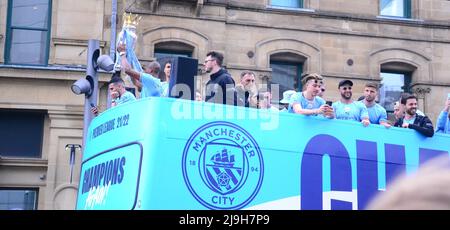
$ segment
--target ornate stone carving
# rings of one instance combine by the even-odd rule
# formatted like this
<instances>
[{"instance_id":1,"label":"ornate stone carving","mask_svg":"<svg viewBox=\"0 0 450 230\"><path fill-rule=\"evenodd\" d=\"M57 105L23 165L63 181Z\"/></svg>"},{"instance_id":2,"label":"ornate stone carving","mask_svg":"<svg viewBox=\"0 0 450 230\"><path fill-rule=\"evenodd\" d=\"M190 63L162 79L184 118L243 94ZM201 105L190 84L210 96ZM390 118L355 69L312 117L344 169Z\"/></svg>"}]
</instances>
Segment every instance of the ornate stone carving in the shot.
<instances>
[{"instance_id":1,"label":"ornate stone carving","mask_svg":"<svg viewBox=\"0 0 450 230\"><path fill-rule=\"evenodd\" d=\"M417 86L412 88L412 92L420 99L424 99L426 95L427 94L431 92L431 88L429 87L425 87Z\"/></svg>"}]
</instances>

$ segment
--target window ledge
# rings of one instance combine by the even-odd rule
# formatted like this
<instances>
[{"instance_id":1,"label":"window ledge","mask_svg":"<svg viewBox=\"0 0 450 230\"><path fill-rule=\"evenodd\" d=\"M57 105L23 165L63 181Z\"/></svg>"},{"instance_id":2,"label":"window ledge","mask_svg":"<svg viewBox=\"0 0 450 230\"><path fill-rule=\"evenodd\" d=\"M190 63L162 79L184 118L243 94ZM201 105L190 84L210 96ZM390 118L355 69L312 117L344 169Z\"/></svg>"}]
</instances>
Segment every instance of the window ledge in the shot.
<instances>
[{"instance_id":1,"label":"window ledge","mask_svg":"<svg viewBox=\"0 0 450 230\"><path fill-rule=\"evenodd\" d=\"M21 64L0 64L0 69L4 68L21 69L28 69L43 70L64 71L69 71L82 72L86 71L86 66L84 65L49 65L45 66ZM100 69L97 71L100 73L111 73Z\"/></svg>"},{"instance_id":2,"label":"window ledge","mask_svg":"<svg viewBox=\"0 0 450 230\"><path fill-rule=\"evenodd\" d=\"M86 67L82 65L59 65L39 66L29 65L7 64L0 64L0 79L5 78L37 79L55 80L70 81L74 80L75 81L79 79L80 77L85 75ZM103 83L104 82L109 82L112 72L106 72L100 69L98 72L99 81Z\"/></svg>"},{"instance_id":3,"label":"window ledge","mask_svg":"<svg viewBox=\"0 0 450 230\"><path fill-rule=\"evenodd\" d=\"M296 12L305 12L312 13L316 11L314 9L300 8L287 7L277 6L268 5L267 8L268 9L276 10L280 10Z\"/></svg>"},{"instance_id":4,"label":"window ledge","mask_svg":"<svg viewBox=\"0 0 450 230\"><path fill-rule=\"evenodd\" d=\"M76 46L80 46L87 47L88 45L89 40L77 39L70 39L62 38L54 37L56 38L52 38L54 45L59 45ZM100 41L100 48L104 48L106 45L106 41Z\"/></svg>"},{"instance_id":5,"label":"window ledge","mask_svg":"<svg viewBox=\"0 0 450 230\"><path fill-rule=\"evenodd\" d=\"M405 18L401 17L391 16L383 16L379 15L378 17L377 15L377 19L381 19L386 20L395 21L412 22L424 22L424 20L420 19Z\"/></svg>"},{"instance_id":6,"label":"window ledge","mask_svg":"<svg viewBox=\"0 0 450 230\"><path fill-rule=\"evenodd\" d=\"M30 158L10 157L6 157L4 156L0 158L0 166L5 166L24 167L47 167L48 163L48 160L36 158Z\"/></svg>"},{"instance_id":7,"label":"window ledge","mask_svg":"<svg viewBox=\"0 0 450 230\"><path fill-rule=\"evenodd\" d=\"M86 66L78 66L72 65L74 66L56 65L40 66L36 65L18 64L0 64L0 69L3 68L23 69L27 69L46 70L51 70L70 71L85 71Z\"/></svg>"}]
</instances>

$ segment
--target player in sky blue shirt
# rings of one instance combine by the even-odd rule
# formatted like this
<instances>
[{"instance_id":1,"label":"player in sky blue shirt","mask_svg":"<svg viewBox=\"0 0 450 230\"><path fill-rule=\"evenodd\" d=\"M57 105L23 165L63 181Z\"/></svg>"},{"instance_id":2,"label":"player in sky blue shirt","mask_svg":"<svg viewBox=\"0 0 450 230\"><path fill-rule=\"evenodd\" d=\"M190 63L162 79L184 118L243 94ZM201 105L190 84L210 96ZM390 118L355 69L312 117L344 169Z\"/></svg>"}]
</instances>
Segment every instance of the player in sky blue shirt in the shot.
<instances>
[{"instance_id":1,"label":"player in sky blue shirt","mask_svg":"<svg viewBox=\"0 0 450 230\"><path fill-rule=\"evenodd\" d=\"M158 97L162 95L163 89L161 85L161 82L159 78L155 77L151 74L150 74L143 72L139 75L140 80L142 84L141 98L144 98L154 96ZM132 73L128 75L132 76Z\"/></svg>"},{"instance_id":2,"label":"player in sky blue shirt","mask_svg":"<svg viewBox=\"0 0 450 230\"><path fill-rule=\"evenodd\" d=\"M352 101L352 90L353 82L349 80L342 80L339 84L338 88L341 94L341 98L340 101L335 102L332 106L334 110L336 119L347 120L352 120L360 122L365 126L368 126L370 123L368 114L367 109L363 103L356 101Z\"/></svg>"},{"instance_id":3,"label":"player in sky blue shirt","mask_svg":"<svg viewBox=\"0 0 450 230\"><path fill-rule=\"evenodd\" d=\"M112 107L136 100L135 96L130 92L125 89L125 84L123 80L119 77L117 76L113 76L115 77L112 77L109 83L109 90L111 95L112 101L111 107L112 105Z\"/></svg>"},{"instance_id":4,"label":"player in sky blue shirt","mask_svg":"<svg viewBox=\"0 0 450 230\"><path fill-rule=\"evenodd\" d=\"M138 87L141 86L142 88L141 94L141 98L156 96L158 97L162 95L163 91L160 79L155 76L159 76L158 75L161 68L159 63L155 61L151 62L148 66L148 71L143 72L139 72L131 68L131 65L128 63L127 58L121 58L121 66L125 73L139 83ZM121 56L125 56L126 46L123 44L119 44L117 48Z\"/></svg>"},{"instance_id":5,"label":"player in sky blue shirt","mask_svg":"<svg viewBox=\"0 0 450 230\"><path fill-rule=\"evenodd\" d=\"M375 100L378 94L378 84L374 83L368 83L365 85L364 94L364 98L362 101L366 107L368 112L369 118L371 124L380 124L387 128L390 128L391 126L387 121L387 113L385 109L380 105L375 102Z\"/></svg>"},{"instance_id":6,"label":"player in sky blue shirt","mask_svg":"<svg viewBox=\"0 0 450 230\"><path fill-rule=\"evenodd\" d=\"M136 100L135 96L130 92L125 90L125 92L119 97L115 100L115 104L118 105L124 104L124 103Z\"/></svg>"},{"instance_id":7,"label":"player in sky blue shirt","mask_svg":"<svg viewBox=\"0 0 450 230\"><path fill-rule=\"evenodd\" d=\"M125 85L124 81L120 78L120 74L118 75L114 74L109 82L108 87L110 95L112 99L111 106L113 107L119 105L136 100L135 96L131 93L125 89ZM91 112L96 116L98 116L99 112L97 107L95 105L91 105Z\"/></svg>"},{"instance_id":8,"label":"player in sky blue shirt","mask_svg":"<svg viewBox=\"0 0 450 230\"><path fill-rule=\"evenodd\" d=\"M323 79L320 75L316 74L307 74L302 80L305 86L305 90L303 92L299 92L293 95L290 100L289 112L299 114L316 116L320 114L321 115L328 118L334 118L334 113L331 106L327 105L323 99L317 96L320 90L323 83Z\"/></svg>"},{"instance_id":9,"label":"player in sky blue shirt","mask_svg":"<svg viewBox=\"0 0 450 230\"><path fill-rule=\"evenodd\" d=\"M449 113L450 107L450 93L448 97L444 108L441 112L439 116L437 121L436 132L450 134L450 117Z\"/></svg>"}]
</instances>

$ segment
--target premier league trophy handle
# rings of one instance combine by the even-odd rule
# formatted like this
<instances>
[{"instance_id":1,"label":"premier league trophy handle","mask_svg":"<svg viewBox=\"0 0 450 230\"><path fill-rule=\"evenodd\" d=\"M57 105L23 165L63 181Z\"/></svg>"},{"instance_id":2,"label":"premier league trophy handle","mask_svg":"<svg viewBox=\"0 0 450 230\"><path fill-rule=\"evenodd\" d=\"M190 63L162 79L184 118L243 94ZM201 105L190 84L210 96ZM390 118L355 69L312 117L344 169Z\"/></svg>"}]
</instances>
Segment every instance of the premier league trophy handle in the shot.
<instances>
[{"instance_id":1,"label":"premier league trophy handle","mask_svg":"<svg viewBox=\"0 0 450 230\"><path fill-rule=\"evenodd\" d=\"M134 15L130 13L124 13L123 18L123 24L122 29L118 36L116 47L117 47L121 44L126 44L126 56L127 60L130 64L133 69L139 72L142 72L142 68L137 57L135 53L136 43L138 38L136 33L138 24L142 17L137 15ZM121 58L122 58L116 50L115 70L118 71L121 69ZM127 86L133 86L134 85L130 77L128 75L123 78Z\"/></svg>"}]
</instances>

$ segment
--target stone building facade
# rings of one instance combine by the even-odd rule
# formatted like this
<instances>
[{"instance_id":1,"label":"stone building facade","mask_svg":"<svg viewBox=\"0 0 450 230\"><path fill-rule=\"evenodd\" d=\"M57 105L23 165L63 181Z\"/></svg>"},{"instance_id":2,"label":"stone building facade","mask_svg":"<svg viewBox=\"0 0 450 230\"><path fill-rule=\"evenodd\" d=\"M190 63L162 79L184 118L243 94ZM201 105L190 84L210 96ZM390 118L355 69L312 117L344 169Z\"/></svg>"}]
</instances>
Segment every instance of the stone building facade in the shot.
<instances>
[{"instance_id":1,"label":"stone building facade","mask_svg":"<svg viewBox=\"0 0 450 230\"><path fill-rule=\"evenodd\" d=\"M298 1L266 0L152 0L117 1L118 20L116 33L111 33L111 16L113 0L45 1L22 1L0 0L0 116L7 119L0 125L12 129L21 122L11 118L17 115L26 121L29 114L38 124L38 128L33 132L40 140L33 154L22 154L17 151L13 154L0 152L0 191L14 199L12 191L17 191L21 194L36 194L32 208L43 209L73 209L80 172L81 153L77 150L72 183L70 178L69 151L65 149L66 144L82 144L83 110L84 97L72 94L70 85L85 74L87 39L100 39L103 53L108 54L112 36L120 31L121 16L124 11L141 15L142 19L137 29L138 41L136 53L143 62L153 60L159 55L183 55L198 59L201 64L209 50L221 51L225 57L224 65L237 81L242 70L251 70L257 73L257 83L281 83L280 89L301 89L299 78L302 73L317 72L325 77L327 90L324 97L334 102L340 98L336 85L343 79L352 79L355 84L353 91L354 99L362 94L364 84L370 80L383 84L381 103L391 106L393 98L402 91L411 91L419 97L419 107L435 122L450 89L447 65L450 61L450 1L430 0L399 0L387 1L365 0L302 0ZM14 15L37 10L45 16L34 16L48 23L30 31L42 31L39 49L29 49L21 44L27 40L11 36L20 30L29 31L35 24L17 20ZM99 101L100 110L106 109L106 84L111 76L102 72L99 79L101 87ZM12 2L35 3L47 2L48 10L42 13L39 4L25 7L25 12L12 6ZM209 76L200 71L197 87L201 92ZM14 149L14 143L1 150ZM29 56L37 56L35 60L25 58ZM23 135L17 130L16 135Z\"/></svg>"},{"instance_id":2,"label":"stone building facade","mask_svg":"<svg viewBox=\"0 0 450 230\"><path fill-rule=\"evenodd\" d=\"M106 29L111 13L111 1L96 0L66 1L59 0L47 1L15 1L0 0L0 115L2 119L0 140L0 209L74 209L80 171L81 153L77 150L71 183L70 180L71 171L69 161L70 151L65 148L67 144L82 144L82 138L84 97L73 94L70 89L72 83L85 75L87 43L88 39L99 39L106 54L110 29ZM100 101L106 101L105 82L109 81L109 74L100 74L100 85L104 88L100 95ZM36 31L43 31L39 36L32 33Z\"/></svg>"}]
</instances>

